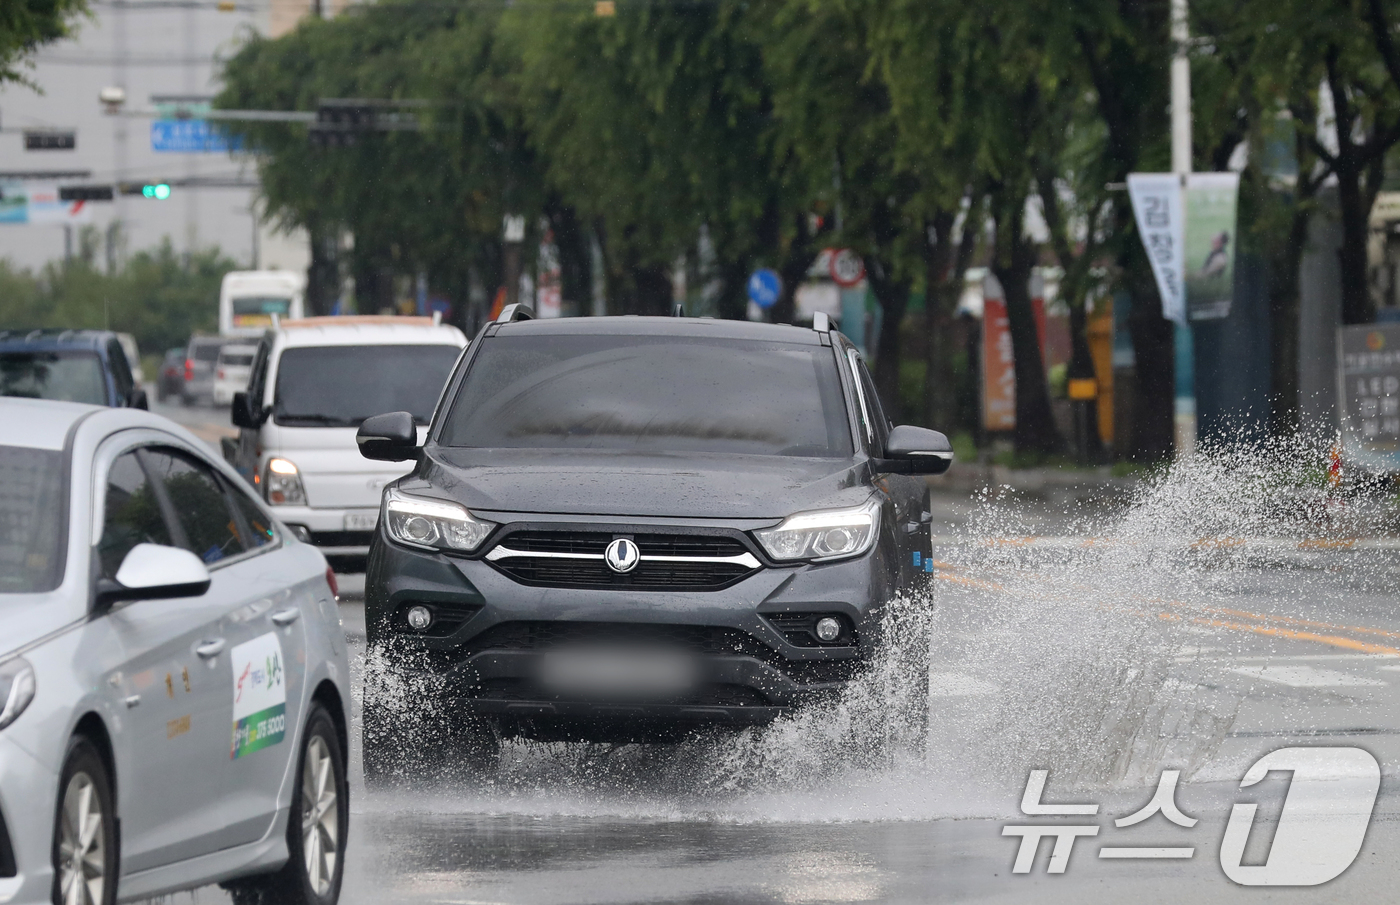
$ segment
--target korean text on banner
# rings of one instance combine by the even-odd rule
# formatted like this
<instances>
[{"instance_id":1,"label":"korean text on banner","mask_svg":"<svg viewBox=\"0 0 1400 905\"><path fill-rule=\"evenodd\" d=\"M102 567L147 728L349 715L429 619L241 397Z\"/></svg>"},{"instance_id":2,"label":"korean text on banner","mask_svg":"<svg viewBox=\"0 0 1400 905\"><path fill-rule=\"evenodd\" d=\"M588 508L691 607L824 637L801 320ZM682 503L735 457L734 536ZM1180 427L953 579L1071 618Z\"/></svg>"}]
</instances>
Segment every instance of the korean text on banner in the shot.
<instances>
[{"instance_id":1,"label":"korean text on banner","mask_svg":"<svg viewBox=\"0 0 1400 905\"><path fill-rule=\"evenodd\" d=\"M1383 473L1400 471L1400 324L1385 323L1338 327L1339 396L1346 458L1371 470Z\"/></svg>"},{"instance_id":2,"label":"korean text on banner","mask_svg":"<svg viewBox=\"0 0 1400 905\"><path fill-rule=\"evenodd\" d=\"M1183 215L1181 176L1174 174L1148 173L1133 173L1128 175L1128 188L1138 228L1154 274L1161 298L1163 317L1181 324L1186 324L1184 281L1185 272L1184 243L1185 223Z\"/></svg>"},{"instance_id":3,"label":"korean text on banner","mask_svg":"<svg viewBox=\"0 0 1400 905\"><path fill-rule=\"evenodd\" d=\"M1238 173L1195 173L1188 176L1186 186L1185 217L1186 310L1190 321L1228 318L1232 302L1234 266L1237 226Z\"/></svg>"}]
</instances>

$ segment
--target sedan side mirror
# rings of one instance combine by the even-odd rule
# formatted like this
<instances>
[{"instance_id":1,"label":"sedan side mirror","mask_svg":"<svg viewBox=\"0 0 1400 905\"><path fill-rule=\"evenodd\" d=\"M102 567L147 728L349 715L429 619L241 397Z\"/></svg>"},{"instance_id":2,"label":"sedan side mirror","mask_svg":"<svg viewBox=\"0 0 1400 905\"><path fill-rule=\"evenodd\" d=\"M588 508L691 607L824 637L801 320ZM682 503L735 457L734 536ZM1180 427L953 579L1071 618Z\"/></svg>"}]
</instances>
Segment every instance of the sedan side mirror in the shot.
<instances>
[{"instance_id":1,"label":"sedan side mirror","mask_svg":"<svg viewBox=\"0 0 1400 905\"><path fill-rule=\"evenodd\" d=\"M364 419L357 433L356 440L362 456L368 459L395 462L417 460L420 452L417 443L417 431L412 413L400 411L377 415Z\"/></svg>"},{"instance_id":2,"label":"sedan side mirror","mask_svg":"<svg viewBox=\"0 0 1400 905\"><path fill-rule=\"evenodd\" d=\"M930 475L942 474L948 470L954 460L954 453L948 438L941 432L909 425L901 425L892 429L886 442L886 458L879 463L882 470L896 473Z\"/></svg>"},{"instance_id":3,"label":"sedan side mirror","mask_svg":"<svg viewBox=\"0 0 1400 905\"><path fill-rule=\"evenodd\" d=\"M211 581L206 565L191 552L179 548L142 542L132 548L125 556L114 579L100 579L97 588L98 604L108 605L121 601L177 598L200 596L208 591Z\"/></svg>"},{"instance_id":4,"label":"sedan side mirror","mask_svg":"<svg viewBox=\"0 0 1400 905\"><path fill-rule=\"evenodd\" d=\"M254 412L254 404L246 391L240 391L233 394L230 414L233 425L240 428L253 429L260 427L263 419L260 412Z\"/></svg>"}]
</instances>

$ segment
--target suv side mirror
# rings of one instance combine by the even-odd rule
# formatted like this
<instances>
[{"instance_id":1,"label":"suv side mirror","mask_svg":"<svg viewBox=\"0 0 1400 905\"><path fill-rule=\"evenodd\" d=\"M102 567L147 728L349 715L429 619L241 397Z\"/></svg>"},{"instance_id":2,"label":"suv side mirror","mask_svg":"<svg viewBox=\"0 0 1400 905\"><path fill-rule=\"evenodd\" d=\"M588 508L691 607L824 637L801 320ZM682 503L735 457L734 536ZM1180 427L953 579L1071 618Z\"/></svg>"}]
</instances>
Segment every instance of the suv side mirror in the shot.
<instances>
[{"instance_id":1,"label":"suv side mirror","mask_svg":"<svg viewBox=\"0 0 1400 905\"><path fill-rule=\"evenodd\" d=\"M141 543L132 548L125 556L114 579L100 579L97 586L97 602L107 605L121 601L177 598L199 596L209 591L211 580L205 564L189 551L169 546Z\"/></svg>"},{"instance_id":2,"label":"suv side mirror","mask_svg":"<svg viewBox=\"0 0 1400 905\"><path fill-rule=\"evenodd\" d=\"M395 462L415 460L419 457L416 427L412 413L400 411L377 415L364 419L357 433L356 441L362 456L368 459Z\"/></svg>"},{"instance_id":3,"label":"suv side mirror","mask_svg":"<svg viewBox=\"0 0 1400 905\"><path fill-rule=\"evenodd\" d=\"M260 412L254 412L254 404L246 391L235 392L232 398L230 414L233 425L240 428L253 429L260 427L263 419Z\"/></svg>"},{"instance_id":4,"label":"suv side mirror","mask_svg":"<svg viewBox=\"0 0 1400 905\"><path fill-rule=\"evenodd\" d=\"M892 429L886 442L886 458L880 461L881 470L907 474L936 475L945 473L953 463L954 453L948 438L941 432L909 425L901 425Z\"/></svg>"}]
</instances>

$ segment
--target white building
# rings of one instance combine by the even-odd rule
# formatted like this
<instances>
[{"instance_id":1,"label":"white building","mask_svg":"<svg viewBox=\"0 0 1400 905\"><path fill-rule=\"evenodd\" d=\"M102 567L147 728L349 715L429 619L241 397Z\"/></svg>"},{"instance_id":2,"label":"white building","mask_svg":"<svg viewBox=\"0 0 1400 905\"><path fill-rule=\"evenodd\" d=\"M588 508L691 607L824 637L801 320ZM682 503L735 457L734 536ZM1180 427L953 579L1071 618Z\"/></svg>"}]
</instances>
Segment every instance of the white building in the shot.
<instances>
[{"instance_id":1,"label":"white building","mask_svg":"<svg viewBox=\"0 0 1400 905\"><path fill-rule=\"evenodd\" d=\"M310 257L305 235L282 235L254 218L256 169L250 157L223 153L157 151L153 147L152 118L134 115L152 109L155 96L206 97L218 92L216 58L229 56L249 32L277 35L291 29L301 17L318 12L322 0L92 0L92 17L77 21L75 37L40 48L27 75L40 90L13 84L0 88L0 183L14 185L12 174L60 171L91 175L53 180L25 180L24 184L111 184L124 181L170 182L175 185L166 201L119 195L115 201L88 203L87 221L107 236L113 223L120 221L126 253L155 246L167 235L180 252L215 245L241 265L304 271ZM58 223L0 224L0 256L22 267L35 268L65 254L66 228ZM24 129L75 130L77 147L71 150L25 150ZM107 85L125 88L127 116L107 116L97 96ZM324 0L327 11L344 3ZM181 182L204 182L201 186L181 186Z\"/></svg>"}]
</instances>

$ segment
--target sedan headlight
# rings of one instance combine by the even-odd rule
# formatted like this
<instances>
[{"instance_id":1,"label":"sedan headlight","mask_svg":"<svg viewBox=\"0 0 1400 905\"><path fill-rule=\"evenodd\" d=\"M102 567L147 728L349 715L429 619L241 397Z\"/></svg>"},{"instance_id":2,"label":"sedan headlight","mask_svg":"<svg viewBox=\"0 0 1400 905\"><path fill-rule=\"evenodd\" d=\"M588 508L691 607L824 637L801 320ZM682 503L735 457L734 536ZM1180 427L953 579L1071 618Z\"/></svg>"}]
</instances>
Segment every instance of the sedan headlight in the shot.
<instances>
[{"instance_id":1,"label":"sedan headlight","mask_svg":"<svg viewBox=\"0 0 1400 905\"><path fill-rule=\"evenodd\" d=\"M880 501L876 498L859 507L801 513L790 516L774 528L757 530L754 534L773 560L830 559L860 555L870 549L878 533Z\"/></svg>"},{"instance_id":2,"label":"sedan headlight","mask_svg":"<svg viewBox=\"0 0 1400 905\"><path fill-rule=\"evenodd\" d=\"M268 461L263 486L266 501L272 505L306 505L306 494L296 464L281 458L273 458Z\"/></svg>"},{"instance_id":3,"label":"sedan headlight","mask_svg":"<svg viewBox=\"0 0 1400 905\"><path fill-rule=\"evenodd\" d=\"M391 491L385 497L383 521L391 538L403 544L430 549L447 549L468 552L476 549L495 527L494 523L475 518L463 507L454 503L410 497Z\"/></svg>"},{"instance_id":4,"label":"sedan headlight","mask_svg":"<svg viewBox=\"0 0 1400 905\"><path fill-rule=\"evenodd\" d=\"M15 658L0 664L0 729L7 727L24 711L33 699L36 691L36 683L34 671L28 661L22 658Z\"/></svg>"}]
</instances>

